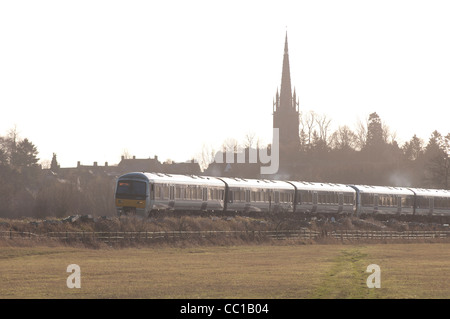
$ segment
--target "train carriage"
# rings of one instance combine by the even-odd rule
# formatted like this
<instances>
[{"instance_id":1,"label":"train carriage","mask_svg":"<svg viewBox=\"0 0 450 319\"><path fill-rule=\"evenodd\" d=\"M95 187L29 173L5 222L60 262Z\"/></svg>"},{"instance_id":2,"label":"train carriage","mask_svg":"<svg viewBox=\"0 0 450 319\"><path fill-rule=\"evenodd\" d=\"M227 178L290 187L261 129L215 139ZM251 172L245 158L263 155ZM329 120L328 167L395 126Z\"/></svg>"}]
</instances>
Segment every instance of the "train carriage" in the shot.
<instances>
[{"instance_id":1,"label":"train carriage","mask_svg":"<svg viewBox=\"0 0 450 319\"><path fill-rule=\"evenodd\" d=\"M341 184L289 181L296 188L295 209L295 213L313 213L336 214L353 214L354 212L356 197L356 191L349 186Z\"/></svg>"},{"instance_id":2,"label":"train carriage","mask_svg":"<svg viewBox=\"0 0 450 319\"><path fill-rule=\"evenodd\" d=\"M332 216L343 214L350 215L354 213L359 217L372 216L399 216L404 215L408 218L416 216L420 218L438 217L441 221L450 219L450 191L446 190L360 185L348 185L340 184L294 181L284 181L260 179L250 179L155 173L134 172L122 175L117 179L115 194L115 202L118 215L134 214L146 217L153 211L176 211L181 214L185 212L230 212L237 213L260 212L266 213L289 212L312 214L321 214Z\"/></svg>"},{"instance_id":3,"label":"train carriage","mask_svg":"<svg viewBox=\"0 0 450 319\"><path fill-rule=\"evenodd\" d=\"M183 175L156 173L136 173L124 174L118 178L116 189L116 206L119 216L123 214L135 214L146 217L151 211L166 210L205 211L222 211L224 208L224 198L225 186L223 182L216 178L204 176Z\"/></svg>"},{"instance_id":4,"label":"train carriage","mask_svg":"<svg viewBox=\"0 0 450 319\"><path fill-rule=\"evenodd\" d=\"M374 186L368 185L351 185L357 192L357 199L356 208L358 216L369 215L412 215L414 212L414 193L410 190L406 188L398 187Z\"/></svg>"},{"instance_id":5,"label":"train carriage","mask_svg":"<svg viewBox=\"0 0 450 319\"><path fill-rule=\"evenodd\" d=\"M448 190L431 189L413 188L409 188L415 195L415 204L414 215L419 216L427 215L442 216L446 216L450 217L450 191Z\"/></svg>"},{"instance_id":6,"label":"train carriage","mask_svg":"<svg viewBox=\"0 0 450 319\"><path fill-rule=\"evenodd\" d=\"M250 179L234 178L219 178L225 183L227 188L226 195L226 211L233 212L293 212L293 201L295 193L294 187L290 184L283 181Z\"/></svg>"}]
</instances>

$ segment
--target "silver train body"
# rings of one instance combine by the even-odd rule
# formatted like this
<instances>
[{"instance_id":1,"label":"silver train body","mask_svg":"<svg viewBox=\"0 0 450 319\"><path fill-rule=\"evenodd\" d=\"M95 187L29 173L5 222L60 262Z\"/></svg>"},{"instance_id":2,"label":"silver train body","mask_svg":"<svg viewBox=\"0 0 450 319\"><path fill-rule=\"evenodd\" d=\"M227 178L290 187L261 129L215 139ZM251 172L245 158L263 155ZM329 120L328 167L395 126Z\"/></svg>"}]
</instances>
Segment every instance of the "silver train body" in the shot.
<instances>
[{"instance_id":1,"label":"silver train body","mask_svg":"<svg viewBox=\"0 0 450 319\"><path fill-rule=\"evenodd\" d=\"M450 191L444 190L360 185L345 185L341 184L249 179L153 173L145 173L135 172L120 176L117 181L115 195L116 206L118 215L129 214L134 214L146 217L152 212L159 211L180 211L227 212L242 213L252 212L269 213L286 212L302 214L347 215L395 215L428 216L443 216L450 217Z\"/></svg>"}]
</instances>

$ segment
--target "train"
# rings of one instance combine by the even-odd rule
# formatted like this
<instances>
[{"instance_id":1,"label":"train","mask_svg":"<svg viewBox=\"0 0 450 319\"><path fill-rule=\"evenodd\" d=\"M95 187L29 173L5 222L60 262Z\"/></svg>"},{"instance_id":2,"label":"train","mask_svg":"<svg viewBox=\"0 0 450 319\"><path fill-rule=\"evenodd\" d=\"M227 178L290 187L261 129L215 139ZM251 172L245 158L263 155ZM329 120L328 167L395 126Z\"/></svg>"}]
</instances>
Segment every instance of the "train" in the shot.
<instances>
[{"instance_id":1,"label":"train","mask_svg":"<svg viewBox=\"0 0 450 319\"><path fill-rule=\"evenodd\" d=\"M354 216L365 218L369 216L380 217L403 217L426 220L432 218L444 222L450 221L450 191L441 189L428 189L404 187L357 185L283 180L253 179L158 173L154 172L131 172L118 176L115 187L115 204L118 216L129 215L148 217L157 212L172 212L179 213L188 212L224 214L267 214L288 213L300 216L325 216L329 217Z\"/></svg>"}]
</instances>

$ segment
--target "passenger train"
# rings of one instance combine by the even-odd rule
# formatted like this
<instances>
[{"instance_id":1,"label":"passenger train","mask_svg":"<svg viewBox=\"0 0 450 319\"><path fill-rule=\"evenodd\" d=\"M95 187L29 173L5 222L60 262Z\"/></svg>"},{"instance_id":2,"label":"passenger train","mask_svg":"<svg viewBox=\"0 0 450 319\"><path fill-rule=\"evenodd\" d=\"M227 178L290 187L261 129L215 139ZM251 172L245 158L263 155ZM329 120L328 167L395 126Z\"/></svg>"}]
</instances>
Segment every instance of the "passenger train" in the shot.
<instances>
[{"instance_id":1,"label":"passenger train","mask_svg":"<svg viewBox=\"0 0 450 319\"><path fill-rule=\"evenodd\" d=\"M190 212L238 213L278 213L282 212L314 216L318 214L337 217L342 215L363 217L372 216L396 216L417 217L422 219L437 218L442 221L450 220L450 190L360 185L351 185L297 181L287 181L203 176L132 172L120 176L117 180L115 191L115 203L118 215L138 215L146 218L157 211Z\"/></svg>"}]
</instances>

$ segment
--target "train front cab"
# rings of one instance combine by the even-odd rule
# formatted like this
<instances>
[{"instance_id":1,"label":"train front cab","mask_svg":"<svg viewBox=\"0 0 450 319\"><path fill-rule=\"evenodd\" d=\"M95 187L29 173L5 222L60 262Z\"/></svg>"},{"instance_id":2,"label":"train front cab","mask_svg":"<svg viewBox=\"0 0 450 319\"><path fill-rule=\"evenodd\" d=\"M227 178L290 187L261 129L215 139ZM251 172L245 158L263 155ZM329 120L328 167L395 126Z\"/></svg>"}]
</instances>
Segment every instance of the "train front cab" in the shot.
<instances>
[{"instance_id":1,"label":"train front cab","mask_svg":"<svg viewBox=\"0 0 450 319\"><path fill-rule=\"evenodd\" d=\"M119 177L116 184L115 195L115 205L118 216L127 215L131 215L146 216L146 211L148 211L150 203L149 196L150 193L149 188L149 183L148 179L144 174L138 173L129 173Z\"/></svg>"}]
</instances>

